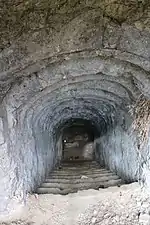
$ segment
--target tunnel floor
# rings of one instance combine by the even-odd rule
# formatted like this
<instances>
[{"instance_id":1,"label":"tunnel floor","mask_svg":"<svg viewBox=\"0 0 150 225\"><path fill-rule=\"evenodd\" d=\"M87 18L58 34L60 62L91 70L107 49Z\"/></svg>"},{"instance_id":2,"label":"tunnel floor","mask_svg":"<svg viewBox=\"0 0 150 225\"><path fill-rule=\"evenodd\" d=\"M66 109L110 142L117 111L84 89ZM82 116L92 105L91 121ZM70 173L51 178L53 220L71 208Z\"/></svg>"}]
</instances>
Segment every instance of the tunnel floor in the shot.
<instances>
[{"instance_id":1,"label":"tunnel floor","mask_svg":"<svg viewBox=\"0 0 150 225\"><path fill-rule=\"evenodd\" d=\"M100 168L99 164L95 161L63 161L60 167L55 169L54 171L49 174L42 185L38 188L37 193L40 194L60 194L64 195L77 192L81 190L85 190L92 189L98 190L100 188L107 188L111 186L119 186L124 183L117 175L104 168Z\"/></svg>"}]
</instances>

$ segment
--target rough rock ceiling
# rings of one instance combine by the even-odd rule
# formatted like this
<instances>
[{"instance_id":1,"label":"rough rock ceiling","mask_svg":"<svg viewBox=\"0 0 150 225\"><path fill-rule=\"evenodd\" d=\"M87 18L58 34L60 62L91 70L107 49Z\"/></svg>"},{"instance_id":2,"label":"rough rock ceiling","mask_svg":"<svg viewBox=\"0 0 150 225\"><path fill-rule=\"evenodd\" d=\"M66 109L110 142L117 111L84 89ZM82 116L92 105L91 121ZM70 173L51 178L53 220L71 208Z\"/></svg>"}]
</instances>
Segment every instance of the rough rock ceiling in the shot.
<instances>
[{"instance_id":1,"label":"rough rock ceiling","mask_svg":"<svg viewBox=\"0 0 150 225\"><path fill-rule=\"evenodd\" d=\"M46 66L49 63L64 60L64 58L69 57L70 52L78 52L89 49L101 49L101 53L95 53L98 55L114 55L114 51L112 53L106 54L105 49L113 50L121 50L126 52L130 52L130 47L133 48L133 53L141 56L141 52L145 52L141 59L137 59L140 61L146 60L149 55L149 42L150 20L150 4L149 0L101 0L90 0L82 1L76 0L72 1L52 0L54 1L42 0L43 1L35 0L30 1L24 0L7 1L1 0L0 3L0 47L1 51L0 56L0 81L1 99L6 94L17 79L31 74ZM149 72L149 63L145 62L142 67L148 69ZM127 36L133 36L133 40L131 41L131 37L127 38ZM133 43L134 38L137 43ZM133 28L129 27L131 24ZM123 37L125 32L125 37Z\"/></svg>"},{"instance_id":2,"label":"rough rock ceiling","mask_svg":"<svg viewBox=\"0 0 150 225\"><path fill-rule=\"evenodd\" d=\"M81 1L77 0L38 0L10 0L6 1L2 0L0 2L0 21L1 27L0 34L0 44L1 48L5 48L5 47L10 45L14 40L19 39L21 40L24 37L29 37L32 33L37 32L43 32L49 35L53 32L59 31L64 26L72 20L82 14L91 10L98 10L100 15L103 17L107 17L115 21L120 24L126 21L130 23L138 21L141 18L143 23L141 26L145 26L150 25L148 16L150 3L149 0L90 0L85 0ZM98 21L98 16L96 18ZM98 22L95 20L96 24Z\"/></svg>"}]
</instances>

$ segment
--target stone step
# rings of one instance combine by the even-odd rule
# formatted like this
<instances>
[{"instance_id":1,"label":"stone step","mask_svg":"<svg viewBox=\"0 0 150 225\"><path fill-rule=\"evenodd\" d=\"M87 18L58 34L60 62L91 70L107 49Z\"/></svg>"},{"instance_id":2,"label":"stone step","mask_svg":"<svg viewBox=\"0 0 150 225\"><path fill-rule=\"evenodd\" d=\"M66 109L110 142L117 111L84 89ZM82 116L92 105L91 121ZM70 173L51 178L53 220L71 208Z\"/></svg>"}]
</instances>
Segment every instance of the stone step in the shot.
<instances>
[{"instance_id":1,"label":"stone step","mask_svg":"<svg viewBox=\"0 0 150 225\"><path fill-rule=\"evenodd\" d=\"M105 168L101 168L98 166L83 166L85 167L80 166L76 167L76 166L69 167L65 166L67 167L63 166L61 167L56 168L56 170L78 170L85 169L83 170L88 169L103 169Z\"/></svg>"},{"instance_id":2,"label":"stone step","mask_svg":"<svg viewBox=\"0 0 150 225\"><path fill-rule=\"evenodd\" d=\"M37 193L38 194L57 194L66 195L70 193L74 193L78 191L78 190L69 189L61 190L58 188L38 188Z\"/></svg>"},{"instance_id":3,"label":"stone step","mask_svg":"<svg viewBox=\"0 0 150 225\"><path fill-rule=\"evenodd\" d=\"M57 168L63 168L64 169L66 168L70 169L74 169L87 168L103 168L98 165L73 165L71 166L67 165L69 166L62 165Z\"/></svg>"},{"instance_id":4,"label":"stone step","mask_svg":"<svg viewBox=\"0 0 150 225\"><path fill-rule=\"evenodd\" d=\"M91 186L92 185L99 185L99 184L101 185L106 182L108 182L114 180L119 180L118 177L112 177L112 179L106 178L101 179L96 181L97 180L90 181L92 182L87 182L83 181L79 183L73 183L73 181L71 182L65 183L59 182L61 183L43 183L41 186L41 187L46 188L58 188L62 189L71 188L75 189L73 188L80 189L81 187L85 187L87 188Z\"/></svg>"},{"instance_id":5,"label":"stone step","mask_svg":"<svg viewBox=\"0 0 150 225\"><path fill-rule=\"evenodd\" d=\"M91 174L96 173L94 174L98 173L101 174L106 173L109 171L107 170L96 169L94 170L78 170L80 171L74 170L71 171L67 170L66 171L60 170L54 170L53 172L49 173L49 175L54 174L68 175L77 174L75 175L82 174Z\"/></svg>"},{"instance_id":6,"label":"stone step","mask_svg":"<svg viewBox=\"0 0 150 225\"><path fill-rule=\"evenodd\" d=\"M82 164L80 165L91 164L89 165L94 164L98 165L99 164L95 161L87 160L65 160L67 161L63 161L60 163L64 165L68 164L66 165L71 165L76 164L74 165Z\"/></svg>"},{"instance_id":7,"label":"stone step","mask_svg":"<svg viewBox=\"0 0 150 225\"><path fill-rule=\"evenodd\" d=\"M52 174L48 177L46 178L49 179L60 179L58 180L63 179L70 179L68 180L73 179L81 179L82 176L87 176L89 178L94 178L106 176L110 176L115 175L115 174L108 171L108 172L102 174L100 173L94 173L96 174L92 173L87 175L88 174L84 175L86 174L74 175L75 174L67 175L62 175L56 174L58 175L52 175Z\"/></svg>"},{"instance_id":8,"label":"stone step","mask_svg":"<svg viewBox=\"0 0 150 225\"><path fill-rule=\"evenodd\" d=\"M73 187L64 189L56 188L49 188L44 187L38 188L37 193L40 194L58 194L65 195L67 194L76 192L80 190L96 189L103 188L107 188L111 186L120 186L122 183L121 179L117 180L113 180L105 182L94 184L96 183L93 183L87 186L85 185L83 185L78 188Z\"/></svg>"},{"instance_id":9,"label":"stone step","mask_svg":"<svg viewBox=\"0 0 150 225\"><path fill-rule=\"evenodd\" d=\"M79 162L74 163L70 162L72 163L62 163L59 165L67 166L68 167L77 166L75 167L80 166L88 166L86 165L91 166L96 166L94 165L99 166L99 164L95 162L88 163L90 162L84 163L77 163Z\"/></svg>"},{"instance_id":10,"label":"stone step","mask_svg":"<svg viewBox=\"0 0 150 225\"><path fill-rule=\"evenodd\" d=\"M91 178L87 177L89 178L71 179L62 179L64 178L60 179L46 179L44 183L48 183L50 184L54 183L63 184L71 184L82 183L86 183L99 182L113 179L115 180L120 178L116 175L109 175L111 176L106 176L94 178Z\"/></svg>"},{"instance_id":11,"label":"stone step","mask_svg":"<svg viewBox=\"0 0 150 225\"><path fill-rule=\"evenodd\" d=\"M101 166L97 163L95 162L93 163L61 163L60 166L68 167L77 166L75 167L82 166Z\"/></svg>"},{"instance_id":12,"label":"stone step","mask_svg":"<svg viewBox=\"0 0 150 225\"><path fill-rule=\"evenodd\" d=\"M98 172L92 173L94 172L87 172L73 173L74 172L70 173L63 173L55 172L54 174L54 172L50 174L49 173L48 177L57 176L63 177L64 176L72 177L75 176L79 176L86 175L84 176L97 175L101 175L99 174L104 175L110 173L108 172L102 173Z\"/></svg>"},{"instance_id":13,"label":"stone step","mask_svg":"<svg viewBox=\"0 0 150 225\"><path fill-rule=\"evenodd\" d=\"M63 173L70 173L68 174L73 173L80 173L87 172L85 173L89 172L93 172L92 173L96 172L100 172L98 173L103 172L101 173L109 171L107 170L103 170L98 168L92 169L86 168L88 169L84 168L82 169L71 169L73 170L69 169L64 169L66 170L63 169L59 170L55 169L48 174L50 174L55 172L56 173L57 172L65 174Z\"/></svg>"}]
</instances>

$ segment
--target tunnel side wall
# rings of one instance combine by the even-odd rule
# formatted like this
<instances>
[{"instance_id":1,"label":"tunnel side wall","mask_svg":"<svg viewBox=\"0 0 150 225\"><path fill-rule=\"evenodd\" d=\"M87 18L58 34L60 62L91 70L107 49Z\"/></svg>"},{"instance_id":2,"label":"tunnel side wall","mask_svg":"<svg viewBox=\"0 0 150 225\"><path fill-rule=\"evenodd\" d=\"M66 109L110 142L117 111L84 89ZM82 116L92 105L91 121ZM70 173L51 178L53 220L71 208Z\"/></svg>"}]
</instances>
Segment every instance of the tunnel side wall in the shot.
<instances>
[{"instance_id":1,"label":"tunnel side wall","mask_svg":"<svg viewBox=\"0 0 150 225\"><path fill-rule=\"evenodd\" d=\"M29 163L31 159L30 154L28 164L26 164L24 151L22 151L22 145L18 148L17 144L19 140L16 139L17 130L16 129L16 124L17 124L15 119L13 119L12 114L8 113L6 108L4 105L0 105L0 179L0 218L8 214L13 211L17 212L25 201L25 193L26 191L24 187L25 173L27 178L29 176L28 175L25 171L25 164L29 172L30 168L29 167L31 163ZM26 147L27 149L27 144Z\"/></svg>"},{"instance_id":2,"label":"tunnel side wall","mask_svg":"<svg viewBox=\"0 0 150 225\"><path fill-rule=\"evenodd\" d=\"M18 116L12 108L10 103L11 99L7 99L1 106L0 111L0 178L1 176L0 185L0 215L4 216L11 212L19 210L21 206L25 204L26 198L28 193L34 192L36 189L45 178L46 174L54 167L57 157L58 152L54 150L53 142L52 138L47 130L42 130L37 124L33 123L32 116L32 112L28 113L26 116L21 114Z\"/></svg>"},{"instance_id":3,"label":"tunnel side wall","mask_svg":"<svg viewBox=\"0 0 150 225\"><path fill-rule=\"evenodd\" d=\"M100 165L108 168L112 171L116 172L119 176L127 182L136 181L139 177L139 163L136 141L132 135L131 137L130 131L124 131L122 127L120 126L116 126L115 129L108 131L108 133L95 141L96 153L96 158Z\"/></svg>"}]
</instances>

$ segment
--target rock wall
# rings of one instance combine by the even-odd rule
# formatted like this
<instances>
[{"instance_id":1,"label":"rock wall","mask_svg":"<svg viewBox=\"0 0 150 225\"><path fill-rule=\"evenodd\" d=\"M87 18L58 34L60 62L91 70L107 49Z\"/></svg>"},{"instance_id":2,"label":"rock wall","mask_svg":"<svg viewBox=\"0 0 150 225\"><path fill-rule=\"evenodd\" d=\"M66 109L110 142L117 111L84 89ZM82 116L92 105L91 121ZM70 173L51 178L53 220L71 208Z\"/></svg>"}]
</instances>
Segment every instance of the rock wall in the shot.
<instances>
[{"instance_id":1,"label":"rock wall","mask_svg":"<svg viewBox=\"0 0 150 225\"><path fill-rule=\"evenodd\" d=\"M132 134L130 126L126 131L121 125L120 127L118 123L114 129L110 129L105 136L100 137L100 138L95 141L96 154L96 158L99 163L103 166L106 167L112 171L116 172L125 182L129 183L134 181L138 181L142 179L143 179L142 174L142 162L140 159L138 151L136 136Z\"/></svg>"},{"instance_id":2,"label":"rock wall","mask_svg":"<svg viewBox=\"0 0 150 225\"><path fill-rule=\"evenodd\" d=\"M73 1L65 2L60 0L52 1L27 1L10 3L9 1L3 2L3 8L0 12L1 27L0 40L1 51L0 56L0 130L1 162L0 180L1 193L0 210L1 214L9 212L13 209L13 202L25 201L27 193L33 191L46 175L58 162L61 156L61 135L67 121L73 118L88 120L99 133L97 156L101 156L100 163L104 162L110 169L114 170L128 180L135 180L140 175L148 184L149 166L149 145L145 146L143 153L137 154L137 148L136 137L129 136L132 119L129 114L129 106L133 104L141 93L150 98L150 13L150 5L148 0L136 1L81 1ZM121 123L126 127L122 129Z\"/></svg>"}]
</instances>

